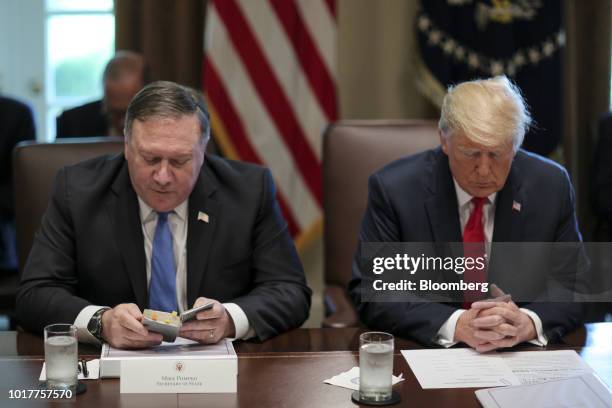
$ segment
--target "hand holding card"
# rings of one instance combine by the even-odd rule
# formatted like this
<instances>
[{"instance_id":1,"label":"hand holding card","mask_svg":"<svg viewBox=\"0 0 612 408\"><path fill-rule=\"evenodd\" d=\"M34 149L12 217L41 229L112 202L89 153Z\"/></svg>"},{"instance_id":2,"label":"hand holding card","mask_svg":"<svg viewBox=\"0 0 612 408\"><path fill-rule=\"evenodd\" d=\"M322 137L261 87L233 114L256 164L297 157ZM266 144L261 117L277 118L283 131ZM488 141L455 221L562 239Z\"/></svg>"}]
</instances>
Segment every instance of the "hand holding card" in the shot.
<instances>
[{"instance_id":1,"label":"hand holding card","mask_svg":"<svg viewBox=\"0 0 612 408\"><path fill-rule=\"evenodd\" d=\"M161 334L165 342L174 342L183 323L195 319L197 313L214 308L214 302L210 302L203 305L187 310L180 315L178 315L175 311L171 313L146 309L142 312L144 317L142 323L149 330Z\"/></svg>"}]
</instances>

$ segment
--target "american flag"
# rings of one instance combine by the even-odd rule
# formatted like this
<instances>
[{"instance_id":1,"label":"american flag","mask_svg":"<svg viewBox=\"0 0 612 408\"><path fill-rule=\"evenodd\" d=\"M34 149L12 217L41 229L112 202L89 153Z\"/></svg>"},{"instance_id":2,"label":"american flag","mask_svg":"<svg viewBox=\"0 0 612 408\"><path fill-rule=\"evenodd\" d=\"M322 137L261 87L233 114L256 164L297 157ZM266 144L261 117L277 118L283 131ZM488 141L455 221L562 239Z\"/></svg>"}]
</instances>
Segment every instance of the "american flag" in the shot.
<instances>
[{"instance_id":1,"label":"american flag","mask_svg":"<svg viewBox=\"0 0 612 408\"><path fill-rule=\"evenodd\" d=\"M261 164L270 168L277 185L279 202L290 230L298 246L319 233L322 227L321 136L326 125L337 118L337 109L335 83L336 69L336 0L209 0L207 11L203 72L205 93L211 115L211 122L215 139L227 157Z\"/></svg>"}]
</instances>

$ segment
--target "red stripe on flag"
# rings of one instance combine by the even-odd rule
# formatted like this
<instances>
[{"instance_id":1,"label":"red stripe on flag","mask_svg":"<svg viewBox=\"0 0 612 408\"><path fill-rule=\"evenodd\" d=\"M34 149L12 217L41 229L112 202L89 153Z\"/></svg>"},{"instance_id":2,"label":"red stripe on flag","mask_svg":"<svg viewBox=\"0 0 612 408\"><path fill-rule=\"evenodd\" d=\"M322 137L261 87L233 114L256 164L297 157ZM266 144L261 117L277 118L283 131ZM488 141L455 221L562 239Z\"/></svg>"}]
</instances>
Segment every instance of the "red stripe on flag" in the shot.
<instances>
[{"instance_id":1,"label":"red stripe on flag","mask_svg":"<svg viewBox=\"0 0 612 408\"><path fill-rule=\"evenodd\" d=\"M334 121L337 117L335 86L334 82L324 63L320 53L302 19L294 1L284 0L269 0L278 17L288 37L292 43L299 60L313 91L324 111L329 121Z\"/></svg>"},{"instance_id":2,"label":"red stripe on flag","mask_svg":"<svg viewBox=\"0 0 612 408\"><path fill-rule=\"evenodd\" d=\"M336 13L336 0L325 0L325 2L330 12L334 18L335 20L337 16Z\"/></svg>"},{"instance_id":3,"label":"red stripe on flag","mask_svg":"<svg viewBox=\"0 0 612 408\"><path fill-rule=\"evenodd\" d=\"M247 21L238 7L234 0L223 0L213 2L220 17L223 21L234 46L240 56L244 66L250 77L253 85L257 90L270 115L292 156L304 180L317 202L321 205L322 201L321 170L319 161L308 143L302 129L297 120L289 102L270 67ZM252 135L252 137L260 137L260 135Z\"/></svg>"},{"instance_id":4,"label":"red stripe on flag","mask_svg":"<svg viewBox=\"0 0 612 408\"><path fill-rule=\"evenodd\" d=\"M204 89L219 115L227 131L230 135L235 148L241 159L247 161L259 164L263 163L251 145L241 119L234 107L224 87L210 58L205 57L203 66L204 72Z\"/></svg>"},{"instance_id":5,"label":"red stripe on flag","mask_svg":"<svg viewBox=\"0 0 612 408\"><path fill-rule=\"evenodd\" d=\"M203 69L204 89L211 103L215 108L226 130L231 136L233 144L241 159L247 161L259 164L263 163L253 148L246 134L242 121L236 111L218 75L213 63L208 57L204 57ZM291 209L287 204L280 190L277 187L277 198L282 212L287 222L290 233L293 237L299 230Z\"/></svg>"}]
</instances>

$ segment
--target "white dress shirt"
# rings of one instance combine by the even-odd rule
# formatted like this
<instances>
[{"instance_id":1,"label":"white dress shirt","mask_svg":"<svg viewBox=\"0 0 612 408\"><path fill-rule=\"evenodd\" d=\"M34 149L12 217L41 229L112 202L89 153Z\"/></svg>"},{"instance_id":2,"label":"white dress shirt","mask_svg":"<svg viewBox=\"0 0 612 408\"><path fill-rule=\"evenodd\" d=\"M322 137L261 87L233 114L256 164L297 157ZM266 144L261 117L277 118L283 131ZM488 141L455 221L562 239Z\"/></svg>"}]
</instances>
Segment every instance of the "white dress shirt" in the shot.
<instances>
[{"instance_id":1,"label":"white dress shirt","mask_svg":"<svg viewBox=\"0 0 612 408\"><path fill-rule=\"evenodd\" d=\"M487 197L483 210L483 221L485 240L485 246L487 254L487 261L490 257L490 251L494 228L494 221L497 193L493 193ZM466 311L463 309L458 309L452 314L440 328L434 341L438 344L444 347L451 347L457 343L454 339L454 335L457 322L461 314ZM457 197L461 230L462 235L471 213L474 207L471 196L460 187L456 180L453 179ZM548 340L544 334L541 320L537 314L529 309L521 308L520 310L529 316L533 321L537 334L537 338L528 342L543 347L547 344Z\"/></svg>"},{"instance_id":2,"label":"white dress shirt","mask_svg":"<svg viewBox=\"0 0 612 408\"><path fill-rule=\"evenodd\" d=\"M168 222L173 240L173 247L176 269L176 294L179 312L190 309L193 305L187 305L187 249L186 245L188 228L188 202L184 201L168 215ZM141 223L144 237L144 246L146 258L146 268L147 284L150 284L151 272L151 260L152 248L158 216L156 212L138 197ZM236 303L224 303L225 308L235 324L235 337L243 339L253 337L255 333L251 328L247 317L243 310ZM81 310L74 323L77 328L78 341L90 343L98 343L97 339L87 330L87 326L92 316L104 306L90 305Z\"/></svg>"}]
</instances>

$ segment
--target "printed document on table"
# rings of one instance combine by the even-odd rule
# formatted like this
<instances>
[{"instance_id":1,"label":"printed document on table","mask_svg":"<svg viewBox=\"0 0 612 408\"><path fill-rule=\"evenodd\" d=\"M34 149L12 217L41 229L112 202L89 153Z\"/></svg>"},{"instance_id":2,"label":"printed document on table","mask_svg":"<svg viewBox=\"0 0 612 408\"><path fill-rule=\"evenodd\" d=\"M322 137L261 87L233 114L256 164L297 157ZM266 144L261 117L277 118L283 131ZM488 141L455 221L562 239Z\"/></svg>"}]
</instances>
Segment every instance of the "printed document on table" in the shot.
<instances>
[{"instance_id":1,"label":"printed document on table","mask_svg":"<svg viewBox=\"0 0 612 408\"><path fill-rule=\"evenodd\" d=\"M608 408L612 407L612 394L598 378L592 374L587 374L578 377L568 378L541 383L507 387L478 390L475 393L479 401L484 408L504 408L525 407L536 408L571 407Z\"/></svg>"},{"instance_id":2,"label":"printed document on table","mask_svg":"<svg viewBox=\"0 0 612 408\"><path fill-rule=\"evenodd\" d=\"M575 377L593 372L592 368L573 350L560 350L556 351L537 351L515 352L504 352L499 354L505 361L512 371L519 379L522 384L536 384L548 381L564 379Z\"/></svg>"},{"instance_id":3,"label":"printed document on table","mask_svg":"<svg viewBox=\"0 0 612 408\"><path fill-rule=\"evenodd\" d=\"M541 383L547 381L570 378L593 372L592 368L587 365L574 350L545 351L509 352L496 352L481 354L471 349L462 349L424 350L401 350L403 355L423 389L440 388L477 388Z\"/></svg>"},{"instance_id":4,"label":"printed document on table","mask_svg":"<svg viewBox=\"0 0 612 408\"><path fill-rule=\"evenodd\" d=\"M461 388L507 386L520 384L519 380L504 360L494 353L490 354L480 354L471 349L464 348L462 349L425 350L401 350L402 353L423 389L444 388Z\"/></svg>"}]
</instances>

